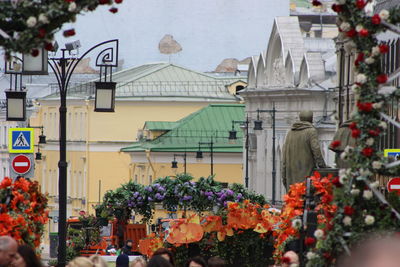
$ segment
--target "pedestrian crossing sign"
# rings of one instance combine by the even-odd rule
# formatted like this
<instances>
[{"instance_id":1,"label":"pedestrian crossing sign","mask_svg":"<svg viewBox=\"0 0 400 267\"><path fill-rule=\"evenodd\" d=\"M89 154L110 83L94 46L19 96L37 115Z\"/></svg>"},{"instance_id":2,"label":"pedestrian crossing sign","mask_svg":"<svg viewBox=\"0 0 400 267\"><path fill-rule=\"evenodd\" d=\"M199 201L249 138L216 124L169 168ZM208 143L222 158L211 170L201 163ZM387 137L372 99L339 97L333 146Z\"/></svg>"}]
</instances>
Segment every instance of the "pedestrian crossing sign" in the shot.
<instances>
[{"instance_id":1,"label":"pedestrian crossing sign","mask_svg":"<svg viewBox=\"0 0 400 267\"><path fill-rule=\"evenodd\" d=\"M9 149L9 153L34 153L34 129L32 128L10 128L9 131L9 143L8 145Z\"/></svg>"},{"instance_id":2,"label":"pedestrian crossing sign","mask_svg":"<svg viewBox=\"0 0 400 267\"><path fill-rule=\"evenodd\" d=\"M398 160L400 160L400 149L385 149L384 152L385 157L392 157Z\"/></svg>"}]
</instances>

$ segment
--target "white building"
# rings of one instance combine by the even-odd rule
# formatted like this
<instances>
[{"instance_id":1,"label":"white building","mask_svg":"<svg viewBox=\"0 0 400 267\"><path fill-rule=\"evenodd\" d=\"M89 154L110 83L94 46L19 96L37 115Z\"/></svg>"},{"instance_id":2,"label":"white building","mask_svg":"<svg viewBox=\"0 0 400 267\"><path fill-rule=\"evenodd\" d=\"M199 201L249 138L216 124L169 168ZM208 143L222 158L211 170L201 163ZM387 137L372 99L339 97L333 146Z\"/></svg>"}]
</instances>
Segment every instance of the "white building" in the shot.
<instances>
[{"instance_id":1,"label":"white building","mask_svg":"<svg viewBox=\"0 0 400 267\"><path fill-rule=\"evenodd\" d=\"M273 137L271 112L260 112L260 119L264 122L262 131L253 131L253 121L257 119L257 110L271 110L275 103L276 113L276 144L275 148L276 156L275 166L276 170L276 200L281 200L285 191L281 179L281 152L285 137L293 122L297 121L299 110L314 110L314 124L318 131L324 158L328 165L334 165L334 154L328 150L328 146L332 140L336 127L335 123L330 119L335 109L334 97L336 58L334 41L332 39L309 37L301 30L298 17L276 17L267 47L259 56L253 57L249 67L248 82L248 87L239 94L245 99L247 115L251 121L250 125L249 172L249 188L259 193L266 195L268 199L272 199L272 177L273 161L272 157Z\"/></svg>"}]
</instances>

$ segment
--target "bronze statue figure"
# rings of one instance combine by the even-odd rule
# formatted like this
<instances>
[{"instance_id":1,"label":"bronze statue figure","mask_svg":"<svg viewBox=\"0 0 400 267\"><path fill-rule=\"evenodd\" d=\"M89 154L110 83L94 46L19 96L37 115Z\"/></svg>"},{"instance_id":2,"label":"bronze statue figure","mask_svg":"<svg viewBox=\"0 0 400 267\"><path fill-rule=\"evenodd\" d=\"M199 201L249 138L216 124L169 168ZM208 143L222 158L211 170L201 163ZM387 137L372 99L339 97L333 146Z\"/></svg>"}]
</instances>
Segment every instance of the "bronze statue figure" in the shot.
<instances>
[{"instance_id":1,"label":"bronze statue figure","mask_svg":"<svg viewBox=\"0 0 400 267\"><path fill-rule=\"evenodd\" d=\"M321 152L317 131L312 124L313 118L313 111L301 111L299 115L300 121L294 123L287 135L284 143L282 157L282 181L287 191L292 184L304 181L306 177L310 176L315 168L324 168L326 165Z\"/></svg>"}]
</instances>

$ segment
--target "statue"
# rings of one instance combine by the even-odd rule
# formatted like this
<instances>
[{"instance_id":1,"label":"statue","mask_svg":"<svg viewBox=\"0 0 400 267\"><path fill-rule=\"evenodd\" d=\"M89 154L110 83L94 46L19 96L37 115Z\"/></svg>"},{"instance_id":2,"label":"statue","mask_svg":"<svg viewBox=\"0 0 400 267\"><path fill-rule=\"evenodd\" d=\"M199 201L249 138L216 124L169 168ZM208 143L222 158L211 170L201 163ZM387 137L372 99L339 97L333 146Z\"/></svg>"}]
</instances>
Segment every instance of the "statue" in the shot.
<instances>
[{"instance_id":1,"label":"statue","mask_svg":"<svg viewBox=\"0 0 400 267\"><path fill-rule=\"evenodd\" d=\"M306 177L310 176L315 168L324 168L326 165L321 152L317 131L312 124L313 118L313 111L301 111L299 115L300 121L294 123L291 129L287 134L283 148L282 159L282 180L287 192L289 189L290 185L296 183L304 181Z\"/></svg>"},{"instance_id":2,"label":"statue","mask_svg":"<svg viewBox=\"0 0 400 267\"><path fill-rule=\"evenodd\" d=\"M333 139L334 140L340 141L340 145L333 147L332 144L328 148L336 153L335 159L336 167L340 169L341 168L348 168L350 167L350 163L349 163L345 160L341 159L340 155L344 151L347 146L354 147L356 146L356 139L352 137L352 132L349 126L353 121L354 120L348 120L343 123L336 132Z\"/></svg>"}]
</instances>

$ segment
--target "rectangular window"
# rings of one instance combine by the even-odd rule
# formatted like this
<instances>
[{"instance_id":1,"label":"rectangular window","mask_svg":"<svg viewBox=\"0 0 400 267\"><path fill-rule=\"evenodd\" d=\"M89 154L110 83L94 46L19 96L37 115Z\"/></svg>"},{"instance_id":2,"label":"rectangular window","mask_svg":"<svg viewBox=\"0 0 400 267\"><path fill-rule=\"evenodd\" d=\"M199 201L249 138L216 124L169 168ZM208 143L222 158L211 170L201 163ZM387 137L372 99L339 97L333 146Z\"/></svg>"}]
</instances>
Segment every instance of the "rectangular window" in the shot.
<instances>
[{"instance_id":1,"label":"rectangular window","mask_svg":"<svg viewBox=\"0 0 400 267\"><path fill-rule=\"evenodd\" d=\"M152 175L149 175L149 184L152 184L153 180L153 179Z\"/></svg>"}]
</instances>

